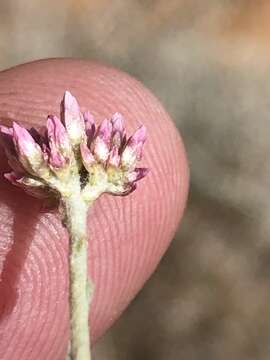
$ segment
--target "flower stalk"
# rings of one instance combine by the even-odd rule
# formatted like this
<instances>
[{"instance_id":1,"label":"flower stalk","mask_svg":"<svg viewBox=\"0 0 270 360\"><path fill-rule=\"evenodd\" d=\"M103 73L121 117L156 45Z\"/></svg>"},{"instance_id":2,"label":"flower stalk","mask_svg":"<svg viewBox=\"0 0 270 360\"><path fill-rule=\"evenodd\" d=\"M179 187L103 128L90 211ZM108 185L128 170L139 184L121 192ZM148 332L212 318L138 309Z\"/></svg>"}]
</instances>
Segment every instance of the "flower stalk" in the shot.
<instances>
[{"instance_id":1,"label":"flower stalk","mask_svg":"<svg viewBox=\"0 0 270 360\"><path fill-rule=\"evenodd\" d=\"M97 126L90 112L82 113L76 98L66 91L62 100L60 110L60 118L53 115L48 115L46 128L39 131L33 128L28 130L14 122L11 128L0 126L1 142L5 150L12 171L4 176L13 184L23 189L29 194L41 199L52 198L58 201L59 209L63 217L62 221L68 231L70 239L69 254L69 272L70 284L69 291L71 347L69 357L73 360L91 360L89 327L88 322L90 301L93 293L93 284L88 278L87 266L88 262L87 250L88 246L87 221L87 212L92 203L104 193L120 196L128 195L135 190L139 180L146 176L148 169L136 167L137 162L141 160L143 146L146 139L146 130L144 126L139 127L132 136L127 139L123 116L118 113L114 114L110 120L105 119Z\"/></svg>"},{"instance_id":2,"label":"flower stalk","mask_svg":"<svg viewBox=\"0 0 270 360\"><path fill-rule=\"evenodd\" d=\"M91 284L90 280L88 280L87 261L87 249L88 245L87 224L87 212L88 208L79 191L63 200L65 215L65 223L70 236L69 272L70 276L70 289L69 293L71 345L70 353L71 359L91 359L90 348L90 339L88 322L89 306L91 300L89 296L89 284Z\"/></svg>"}]
</instances>

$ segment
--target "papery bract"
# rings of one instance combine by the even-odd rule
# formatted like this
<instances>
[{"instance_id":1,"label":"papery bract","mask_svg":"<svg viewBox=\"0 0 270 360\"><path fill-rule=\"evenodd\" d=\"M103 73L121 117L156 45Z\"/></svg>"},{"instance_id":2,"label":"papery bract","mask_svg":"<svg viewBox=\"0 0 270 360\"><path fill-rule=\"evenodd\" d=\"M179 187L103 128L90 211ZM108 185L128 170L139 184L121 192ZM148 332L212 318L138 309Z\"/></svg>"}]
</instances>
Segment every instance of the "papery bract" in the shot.
<instances>
[{"instance_id":1,"label":"papery bract","mask_svg":"<svg viewBox=\"0 0 270 360\"><path fill-rule=\"evenodd\" d=\"M72 145L74 146L79 145L84 138L85 134L85 127L84 118L82 114L78 103L75 97L71 95L70 91L65 91L64 97L62 103L62 118L66 128Z\"/></svg>"},{"instance_id":2,"label":"papery bract","mask_svg":"<svg viewBox=\"0 0 270 360\"><path fill-rule=\"evenodd\" d=\"M112 124L106 119L101 122L101 123L97 130L97 133L93 141L93 152L98 160L103 163L105 163L108 158L110 150L111 137L112 131Z\"/></svg>"},{"instance_id":3,"label":"papery bract","mask_svg":"<svg viewBox=\"0 0 270 360\"><path fill-rule=\"evenodd\" d=\"M142 160L141 159L143 146L146 140L146 128L142 125L128 140L123 151L121 158L121 165L126 168L131 168L135 165L136 161Z\"/></svg>"},{"instance_id":4,"label":"papery bract","mask_svg":"<svg viewBox=\"0 0 270 360\"><path fill-rule=\"evenodd\" d=\"M58 168L62 168L69 163L71 156L72 151L70 141L66 129L59 119L55 116L49 116L47 122L47 131L50 151L49 152L49 162L52 167Z\"/></svg>"}]
</instances>

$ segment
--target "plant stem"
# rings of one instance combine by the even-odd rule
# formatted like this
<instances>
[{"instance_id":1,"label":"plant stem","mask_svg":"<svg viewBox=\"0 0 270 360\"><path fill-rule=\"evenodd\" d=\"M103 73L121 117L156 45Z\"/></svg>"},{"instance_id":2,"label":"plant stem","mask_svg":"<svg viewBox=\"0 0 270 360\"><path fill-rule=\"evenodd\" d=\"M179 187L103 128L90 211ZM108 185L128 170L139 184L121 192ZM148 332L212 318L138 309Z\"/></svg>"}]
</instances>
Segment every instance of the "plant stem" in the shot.
<instances>
[{"instance_id":1,"label":"plant stem","mask_svg":"<svg viewBox=\"0 0 270 360\"><path fill-rule=\"evenodd\" d=\"M88 321L90 299L89 292L89 283L87 275L87 245L88 241L87 236L87 228L86 224L87 220L87 213L88 207L82 198L79 187L74 191L72 195L64 199L64 203L66 219L65 219L67 228L70 236L70 255L69 262L70 284L69 295L70 317L71 342L70 355L72 360L91 360L90 345L90 337Z\"/></svg>"}]
</instances>

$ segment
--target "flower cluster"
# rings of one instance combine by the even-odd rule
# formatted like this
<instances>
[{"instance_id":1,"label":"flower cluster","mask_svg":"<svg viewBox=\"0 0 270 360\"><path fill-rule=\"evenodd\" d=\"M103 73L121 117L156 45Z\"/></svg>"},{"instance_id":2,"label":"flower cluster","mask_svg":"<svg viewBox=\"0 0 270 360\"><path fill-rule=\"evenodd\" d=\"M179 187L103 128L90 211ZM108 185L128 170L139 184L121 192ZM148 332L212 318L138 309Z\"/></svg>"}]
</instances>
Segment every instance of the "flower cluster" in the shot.
<instances>
[{"instance_id":1,"label":"flower cluster","mask_svg":"<svg viewBox=\"0 0 270 360\"><path fill-rule=\"evenodd\" d=\"M141 159L143 147L146 137L146 130L144 126L139 127L131 137L127 139L123 116L118 113L114 114L110 120L105 119L97 126L90 112L82 113L76 99L67 90L61 103L61 118L52 115L48 116L46 127L39 132L33 128L28 130L14 122L11 128L1 126L0 130L2 143L5 149L9 164L13 171L4 175L8 180L34 196L42 198L53 195L68 196L73 192L78 183L82 197L89 202L93 201L103 193L109 193L115 195L126 195L135 190L137 181L143 178L147 173L149 169L136 167L137 162Z\"/></svg>"}]
</instances>

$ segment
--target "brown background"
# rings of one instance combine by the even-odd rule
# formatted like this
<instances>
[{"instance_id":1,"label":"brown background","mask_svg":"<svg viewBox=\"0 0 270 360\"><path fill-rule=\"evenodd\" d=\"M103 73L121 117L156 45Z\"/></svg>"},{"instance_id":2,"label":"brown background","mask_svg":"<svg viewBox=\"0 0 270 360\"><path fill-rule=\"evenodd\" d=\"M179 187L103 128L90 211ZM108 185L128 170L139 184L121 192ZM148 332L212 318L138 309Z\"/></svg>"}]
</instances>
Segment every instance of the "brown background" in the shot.
<instances>
[{"instance_id":1,"label":"brown background","mask_svg":"<svg viewBox=\"0 0 270 360\"><path fill-rule=\"evenodd\" d=\"M95 359L102 360L205 360L268 360L270 352L269 280L270 270L270 207L269 203L270 173L269 153L270 149L270 41L270 5L268 1L228 0L113 0L70 0L52 1L11 0L0 2L0 69L38 58L63 56L102 60L136 76L161 99L181 132L187 149L191 170L191 183L190 198L184 219L174 241L156 272L123 316L95 347Z\"/></svg>"}]
</instances>

